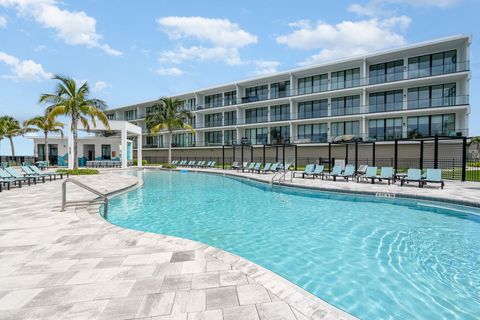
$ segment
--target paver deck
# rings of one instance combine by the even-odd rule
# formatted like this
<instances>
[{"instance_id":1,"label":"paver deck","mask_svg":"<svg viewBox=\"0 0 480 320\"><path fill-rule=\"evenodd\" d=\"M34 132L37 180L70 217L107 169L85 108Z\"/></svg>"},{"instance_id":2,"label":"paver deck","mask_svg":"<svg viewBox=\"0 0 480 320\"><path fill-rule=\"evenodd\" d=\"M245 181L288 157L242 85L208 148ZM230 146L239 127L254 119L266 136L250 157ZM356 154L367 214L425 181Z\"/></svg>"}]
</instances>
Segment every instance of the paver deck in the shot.
<instances>
[{"instance_id":1,"label":"paver deck","mask_svg":"<svg viewBox=\"0 0 480 320\"><path fill-rule=\"evenodd\" d=\"M353 317L337 309L273 273L245 259L212 247L189 240L125 229L110 224L98 215L98 205L70 208L60 213L61 180L43 184L5 191L0 194L0 319L137 319L190 320L210 319L215 320L262 320L349 319ZM103 173L99 175L75 178L101 191L107 193L137 185L139 179L125 175L118 173ZM74 200L91 200L94 196L73 185L69 185L69 197Z\"/></svg>"}]
</instances>

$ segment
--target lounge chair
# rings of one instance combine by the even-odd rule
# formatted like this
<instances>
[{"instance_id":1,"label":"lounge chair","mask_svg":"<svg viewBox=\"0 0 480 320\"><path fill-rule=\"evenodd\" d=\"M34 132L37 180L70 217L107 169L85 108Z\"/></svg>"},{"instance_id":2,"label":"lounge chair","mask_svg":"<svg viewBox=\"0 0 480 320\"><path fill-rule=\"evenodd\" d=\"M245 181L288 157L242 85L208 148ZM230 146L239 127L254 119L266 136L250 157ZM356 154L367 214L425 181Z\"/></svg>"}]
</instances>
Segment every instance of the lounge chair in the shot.
<instances>
[{"instance_id":1,"label":"lounge chair","mask_svg":"<svg viewBox=\"0 0 480 320\"><path fill-rule=\"evenodd\" d=\"M366 180L366 181L370 180L373 185L375 181L376 178L377 180L377 167L368 167L366 170L365 174L361 175L357 175L357 182L360 182L361 179Z\"/></svg>"},{"instance_id":2,"label":"lounge chair","mask_svg":"<svg viewBox=\"0 0 480 320\"><path fill-rule=\"evenodd\" d=\"M294 178L301 175L302 178L305 178L305 176L312 176L313 178L313 174L315 167L315 165L313 164L307 164L305 167L303 172L294 172L293 175Z\"/></svg>"},{"instance_id":3,"label":"lounge chair","mask_svg":"<svg viewBox=\"0 0 480 320\"><path fill-rule=\"evenodd\" d=\"M278 171L278 166L279 168L280 163L275 163L271 165L270 169L266 170L265 169L265 173L270 172L274 172Z\"/></svg>"},{"instance_id":4,"label":"lounge chair","mask_svg":"<svg viewBox=\"0 0 480 320\"><path fill-rule=\"evenodd\" d=\"M331 172L326 174L325 173L325 177L329 177L333 178L334 181L336 181L336 177L340 175L342 172L342 166L340 165L334 165Z\"/></svg>"},{"instance_id":5,"label":"lounge chair","mask_svg":"<svg viewBox=\"0 0 480 320\"><path fill-rule=\"evenodd\" d=\"M243 162L241 167L240 165L237 169L237 171L243 170L241 171L243 171L248 168L248 162Z\"/></svg>"},{"instance_id":6,"label":"lounge chair","mask_svg":"<svg viewBox=\"0 0 480 320\"><path fill-rule=\"evenodd\" d=\"M205 166L206 161L198 161L196 165L193 165L200 168L206 167Z\"/></svg>"},{"instance_id":7,"label":"lounge chair","mask_svg":"<svg viewBox=\"0 0 480 320\"><path fill-rule=\"evenodd\" d=\"M253 170L256 164L255 162L252 162L245 168L246 167L242 168L242 172L245 172L246 169L247 172Z\"/></svg>"},{"instance_id":8,"label":"lounge chair","mask_svg":"<svg viewBox=\"0 0 480 320\"><path fill-rule=\"evenodd\" d=\"M190 161L188 165L190 167L195 167L196 163L195 159L194 161Z\"/></svg>"},{"instance_id":9,"label":"lounge chair","mask_svg":"<svg viewBox=\"0 0 480 320\"><path fill-rule=\"evenodd\" d=\"M34 165L30 165L29 168L34 172L38 174L44 174L51 177L53 176L54 180L56 180L56 177L59 176L60 176L60 179L63 179L63 173L59 172L44 172L39 169L39 168ZM66 174L68 178L68 173L66 173Z\"/></svg>"},{"instance_id":10,"label":"lounge chair","mask_svg":"<svg viewBox=\"0 0 480 320\"><path fill-rule=\"evenodd\" d=\"M179 166L186 166L187 164L187 160L184 160L180 162Z\"/></svg>"},{"instance_id":11,"label":"lounge chair","mask_svg":"<svg viewBox=\"0 0 480 320\"><path fill-rule=\"evenodd\" d=\"M238 169L239 167L239 163L238 161L234 161L231 166L230 168L233 169Z\"/></svg>"},{"instance_id":12,"label":"lounge chair","mask_svg":"<svg viewBox=\"0 0 480 320\"><path fill-rule=\"evenodd\" d=\"M428 183L438 183L440 184L440 188L443 189L444 187L444 182L441 177L441 169L427 169L426 172L426 177L423 181L424 186L425 185Z\"/></svg>"},{"instance_id":13,"label":"lounge chair","mask_svg":"<svg viewBox=\"0 0 480 320\"><path fill-rule=\"evenodd\" d=\"M255 163L254 168L250 170L253 174L255 172L260 173L261 167L262 164L260 163Z\"/></svg>"},{"instance_id":14,"label":"lounge chair","mask_svg":"<svg viewBox=\"0 0 480 320\"><path fill-rule=\"evenodd\" d=\"M46 177L48 177L52 182L52 175L49 175L41 172L39 173L34 172L30 167L26 166L21 166L22 171L24 172L25 176L32 177L36 177L40 178L40 177L44 179Z\"/></svg>"},{"instance_id":15,"label":"lounge chair","mask_svg":"<svg viewBox=\"0 0 480 320\"><path fill-rule=\"evenodd\" d=\"M211 161L209 165L206 166L210 168L215 168L216 162L217 161Z\"/></svg>"},{"instance_id":16,"label":"lounge chair","mask_svg":"<svg viewBox=\"0 0 480 320\"><path fill-rule=\"evenodd\" d=\"M31 183L31 179L23 177L16 178L11 175L6 171L5 170L0 168L0 178L3 183L8 182L9 184L12 182L19 187L21 187L23 182L24 183L27 182L29 186ZM33 181L36 183L36 180Z\"/></svg>"},{"instance_id":17,"label":"lounge chair","mask_svg":"<svg viewBox=\"0 0 480 320\"><path fill-rule=\"evenodd\" d=\"M315 177L321 177L323 179L325 174L324 171L324 165L316 165L312 175L313 175L313 179L315 179Z\"/></svg>"},{"instance_id":18,"label":"lounge chair","mask_svg":"<svg viewBox=\"0 0 480 320\"><path fill-rule=\"evenodd\" d=\"M422 174L420 169L408 169L407 174L407 176L401 179L401 186L403 186L405 182L418 182L419 186L419 188L422 188L423 186Z\"/></svg>"},{"instance_id":19,"label":"lounge chair","mask_svg":"<svg viewBox=\"0 0 480 320\"><path fill-rule=\"evenodd\" d=\"M391 167L383 167L382 166L380 175L375 178L379 181L386 180L387 180L389 186L391 183L391 181L394 181L394 169Z\"/></svg>"},{"instance_id":20,"label":"lounge chair","mask_svg":"<svg viewBox=\"0 0 480 320\"><path fill-rule=\"evenodd\" d=\"M173 165L177 165L178 161L179 160L174 160L170 163Z\"/></svg>"},{"instance_id":21,"label":"lounge chair","mask_svg":"<svg viewBox=\"0 0 480 320\"><path fill-rule=\"evenodd\" d=\"M355 173L357 177L360 176L365 175L366 172L368 168L368 165L360 165L357 169Z\"/></svg>"},{"instance_id":22,"label":"lounge chair","mask_svg":"<svg viewBox=\"0 0 480 320\"><path fill-rule=\"evenodd\" d=\"M44 176L42 177L37 175L33 176L26 175L22 175L14 169L11 167L9 167L5 169L4 170L13 177L17 179L25 178L26 179L34 181L34 183L35 185L38 180L39 182L41 177L42 182L45 182L45 178Z\"/></svg>"},{"instance_id":23,"label":"lounge chair","mask_svg":"<svg viewBox=\"0 0 480 320\"><path fill-rule=\"evenodd\" d=\"M263 168L259 171L259 173L262 172L265 174L269 171L272 165L271 163L266 163Z\"/></svg>"},{"instance_id":24,"label":"lounge chair","mask_svg":"<svg viewBox=\"0 0 480 320\"><path fill-rule=\"evenodd\" d=\"M286 163L283 167L283 164L281 170L283 169L285 171L289 170L292 165L292 163Z\"/></svg>"}]
</instances>

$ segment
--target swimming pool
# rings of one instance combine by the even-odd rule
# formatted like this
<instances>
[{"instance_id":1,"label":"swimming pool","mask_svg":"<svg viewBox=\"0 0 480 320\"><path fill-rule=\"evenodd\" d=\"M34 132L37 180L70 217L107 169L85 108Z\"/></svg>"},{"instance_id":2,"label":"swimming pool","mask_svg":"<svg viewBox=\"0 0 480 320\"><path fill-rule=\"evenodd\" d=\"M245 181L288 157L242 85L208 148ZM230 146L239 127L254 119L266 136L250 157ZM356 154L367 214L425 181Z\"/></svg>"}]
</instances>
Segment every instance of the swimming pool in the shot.
<instances>
[{"instance_id":1,"label":"swimming pool","mask_svg":"<svg viewBox=\"0 0 480 320\"><path fill-rule=\"evenodd\" d=\"M421 204L413 200L385 199L372 197L316 192L291 188L275 187L256 182L210 174L145 171L137 172L144 181L144 186L112 199L110 203L108 221L124 227L176 236L199 241L239 255L273 271L328 302L362 319L478 319L480 312L480 216Z\"/></svg>"}]
</instances>

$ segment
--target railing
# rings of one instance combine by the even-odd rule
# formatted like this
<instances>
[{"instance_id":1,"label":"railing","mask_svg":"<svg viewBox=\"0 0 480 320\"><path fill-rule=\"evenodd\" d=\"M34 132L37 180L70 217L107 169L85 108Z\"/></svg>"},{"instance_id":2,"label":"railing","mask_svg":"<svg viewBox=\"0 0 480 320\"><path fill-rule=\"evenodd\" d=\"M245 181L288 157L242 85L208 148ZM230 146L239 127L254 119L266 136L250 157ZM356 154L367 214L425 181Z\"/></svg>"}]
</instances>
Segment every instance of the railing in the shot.
<instances>
[{"instance_id":1,"label":"railing","mask_svg":"<svg viewBox=\"0 0 480 320\"><path fill-rule=\"evenodd\" d=\"M104 205L104 214L105 218L108 213L108 197L104 194L82 183L77 180L69 178L67 178L62 184L62 197L61 212L65 211L65 209L67 205L67 198L66 200L67 192L67 183L70 182L96 195L100 198ZM85 203L85 201L73 201L68 204L77 204ZM90 201L87 203L91 203L94 201Z\"/></svg>"}]
</instances>

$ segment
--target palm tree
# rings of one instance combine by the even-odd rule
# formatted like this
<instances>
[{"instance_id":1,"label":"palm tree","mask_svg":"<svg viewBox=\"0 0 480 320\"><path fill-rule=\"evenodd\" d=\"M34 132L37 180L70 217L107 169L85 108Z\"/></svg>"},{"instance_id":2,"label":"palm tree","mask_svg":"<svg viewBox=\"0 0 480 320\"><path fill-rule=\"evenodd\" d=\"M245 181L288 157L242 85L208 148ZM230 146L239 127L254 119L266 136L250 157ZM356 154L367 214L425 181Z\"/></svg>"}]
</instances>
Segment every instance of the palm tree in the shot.
<instances>
[{"instance_id":1,"label":"palm tree","mask_svg":"<svg viewBox=\"0 0 480 320\"><path fill-rule=\"evenodd\" d=\"M53 94L42 94L38 102L50 104L50 108L49 117L53 119L59 115L65 115L71 117L71 130L73 137L73 159L69 160L73 162L73 169L78 168L77 156L78 152L78 123L80 122L87 131L90 129L89 120L95 128L97 118L100 121L109 129L109 123L107 118L103 111L106 107L106 103L98 99L89 98L90 89L87 81L79 87L73 78L56 75L52 78L59 81L56 89Z\"/></svg>"},{"instance_id":2,"label":"palm tree","mask_svg":"<svg viewBox=\"0 0 480 320\"><path fill-rule=\"evenodd\" d=\"M185 122L193 117L191 112L182 108L183 106L181 101L175 99L163 97L165 98L160 98L159 102L152 106L152 110L155 110L153 114L148 115L146 118L146 125L152 134L156 134L162 130L166 130L168 134L168 164L171 165L171 151L173 131L179 129L186 129L194 133L195 131L191 125Z\"/></svg>"},{"instance_id":3,"label":"palm tree","mask_svg":"<svg viewBox=\"0 0 480 320\"><path fill-rule=\"evenodd\" d=\"M63 130L64 124L56 120L49 115L51 109L47 108L44 115L35 117L24 122L24 127L29 128L29 131L43 132L44 136L44 143L45 147L44 150L44 154L45 160L49 160L48 138L48 134L51 132L61 133L60 134L63 139Z\"/></svg>"},{"instance_id":4,"label":"palm tree","mask_svg":"<svg viewBox=\"0 0 480 320\"><path fill-rule=\"evenodd\" d=\"M10 116L4 116L0 117L0 135L2 138L4 137L8 138L10 142L11 148L12 157L15 157L15 150L14 146L13 137L23 135L24 131L24 130L20 125L19 121L14 118Z\"/></svg>"}]
</instances>

